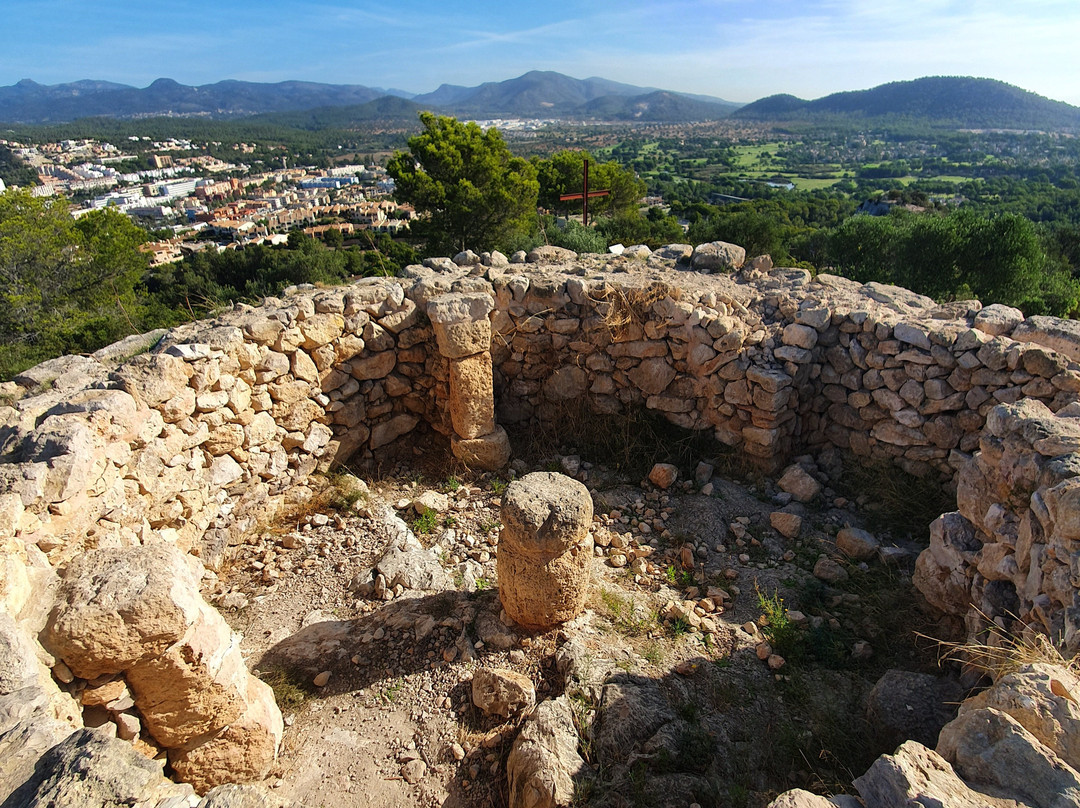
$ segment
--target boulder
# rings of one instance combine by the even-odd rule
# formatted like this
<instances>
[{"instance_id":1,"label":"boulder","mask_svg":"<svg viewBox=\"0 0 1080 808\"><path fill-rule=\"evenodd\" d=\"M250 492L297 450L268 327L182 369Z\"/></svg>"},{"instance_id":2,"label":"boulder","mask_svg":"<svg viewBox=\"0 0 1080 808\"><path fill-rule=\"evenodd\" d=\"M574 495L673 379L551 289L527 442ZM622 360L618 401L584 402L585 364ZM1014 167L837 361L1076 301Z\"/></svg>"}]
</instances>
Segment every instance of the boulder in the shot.
<instances>
[{"instance_id":1,"label":"boulder","mask_svg":"<svg viewBox=\"0 0 1080 808\"><path fill-rule=\"evenodd\" d=\"M178 776L202 794L217 786L227 783L256 781L265 777L274 762L284 729L282 718L270 687L254 677L248 676L245 698L246 709L238 718L208 740L176 750L170 750L169 762Z\"/></svg>"},{"instance_id":2,"label":"boulder","mask_svg":"<svg viewBox=\"0 0 1080 808\"><path fill-rule=\"evenodd\" d=\"M1065 763L1009 715L994 709L976 709L966 711L942 730L937 750L967 782L999 789L1040 806L1080 806L1080 773Z\"/></svg>"},{"instance_id":3,"label":"boulder","mask_svg":"<svg viewBox=\"0 0 1080 808\"><path fill-rule=\"evenodd\" d=\"M1027 318L1013 329L1011 339L1021 342L1031 342L1054 350L1066 356L1073 361L1080 361L1080 322L1048 316L1036 315Z\"/></svg>"},{"instance_id":4,"label":"boulder","mask_svg":"<svg viewBox=\"0 0 1080 808\"><path fill-rule=\"evenodd\" d=\"M797 538L801 530L802 522L802 517L797 514L784 511L775 511L770 514L770 525L782 535L787 538L792 539Z\"/></svg>"},{"instance_id":5,"label":"boulder","mask_svg":"<svg viewBox=\"0 0 1080 808\"><path fill-rule=\"evenodd\" d=\"M507 768L510 808L566 808L574 803L575 784L591 777L591 771L578 752L579 740L569 699L565 695L541 703L527 720L515 740L507 760Z\"/></svg>"},{"instance_id":6,"label":"boulder","mask_svg":"<svg viewBox=\"0 0 1080 808\"><path fill-rule=\"evenodd\" d=\"M1074 768L1080 770L1080 678L1062 667L1043 663L1032 663L1002 677L990 688L967 700L960 708L961 715L969 711L989 708L1008 714L1063 761Z\"/></svg>"},{"instance_id":7,"label":"boulder","mask_svg":"<svg viewBox=\"0 0 1080 808\"><path fill-rule=\"evenodd\" d=\"M877 682L869 695L866 712L869 724L884 747L894 749L907 740L914 740L930 748L934 747L942 727L955 717L958 705L964 696L964 689L952 679L928 674L893 669L886 672Z\"/></svg>"},{"instance_id":8,"label":"boulder","mask_svg":"<svg viewBox=\"0 0 1080 808\"><path fill-rule=\"evenodd\" d=\"M836 539L836 548L848 558L858 561L869 560L875 556L880 546L878 539L868 531L857 528L845 527L838 532Z\"/></svg>"},{"instance_id":9,"label":"boulder","mask_svg":"<svg viewBox=\"0 0 1080 808\"><path fill-rule=\"evenodd\" d=\"M766 808L836 808L836 803L832 802L827 798L801 789L796 789L783 793L770 803Z\"/></svg>"},{"instance_id":10,"label":"boulder","mask_svg":"<svg viewBox=\"0 0 1080 808\"><path fill-rule=\"evenodd\" d=\"M57 656L64 660L76 675L89 679L125 671L142 661L157 658L183 638L205 608L198 589L198 579L181 550L167 544L155 544L123 549L96 550L75 558L68 567L57 600L44 631L43 642Z\"/></svg>"},{"instance_id":11,"label":"boulder","mask_svg":"<svg viewBox=\"0 0 1080 808\"><path fill-rule=\"evenodd\" d=\"M736 245L720 241L699 245L693 251L690 261L691 268L707 273L716 272L732 272L742 267L746 259L746 252L744 248Z\"/></svg>"},{"instance_id":12,"label":"boulder","mask_svg":"<svg viewBox=\"0 0 1080 808\"><path fill-rule=\"evenodd\" d=\"M950 808L1020 808L1014 800L999 794L972 789L953 770L947 761L938 754L915 741L906 741L894 754L880 756L865 774L854 780L854 785L867 806L905 808L917 806L938 806Z\"/></svg>"},{"instance_id":13,"label":"boulder","mask_svg":"<svg viewBox=\"0 0 1080 808\"><path fill-rule=\"evenodd\" d=\"M529 263L563 263L575 260L578 254L572 250L560 247L549 245L542 245L530 251L525 260Z\"/></svg>"},{"instance_id":14,"label":"boulder","mask_svg":"<svg viewBox=\"0 0 1080 808\"><path fill-rule=\"evenodd\" d=\"M156 658L139 660L126 670L126 676L146 725L153 737L165 747L175 747L186 743L191 739L218 730L238 718L245 710L244 699L248 676L239 647L239 639L216 610L203 603L197 618L182 638Z\"/></svg>"},{"instance_id":15,"label":"boulder","mask_svg":"<svg viewBox=\"0 0 1080 808\"><path fill-rule=\"evenodd\" d=\"M787 468L777 484L784 491L791 494L793 498L804 503L809 502L819 495L822 488L820 483L799 465L793 464Z\"/></svg>"},{"instance_id":16,"label":"boulder","mask_svg":"<svg viewBox=\"0 0 1080 808\"><path fill-rule=\"evenodd\" d=\"M483 470L495 471L505 467L510 460L511 450L508 437L502 426L496 425L494 431L489 434L470 439L454 435L451 439L451 448L453 455L468 467Z\"/></svg>"},{"instance_id":17,"label":"boulder","mask_svg":"<svg viewBox=\"0 0 1080 808\"><path fill-rule=\"evenodd\" d=\"M489 715L495 715L508 718L534 706L536 702L535 689L530 678L512 670L485 668L481 668L474 673L471 688L473 704Z\"/></svg>"},{"instance_id":18,"label":"boulder","mask_svg":"<svg viewBox=\"0 0 1080 808\"><path fill-rule=\"evenodd\" d=\"M8 804L39 808L62 806L66 808L101 808L105 806L143 805L186 805L193 796L191 786L172 782L163 776L161 763L148 759L134 750L130 744L91 729L82 729L74 732L47 752L40 760L33 776L9 798Z\"/></svg>"}]
</instances>

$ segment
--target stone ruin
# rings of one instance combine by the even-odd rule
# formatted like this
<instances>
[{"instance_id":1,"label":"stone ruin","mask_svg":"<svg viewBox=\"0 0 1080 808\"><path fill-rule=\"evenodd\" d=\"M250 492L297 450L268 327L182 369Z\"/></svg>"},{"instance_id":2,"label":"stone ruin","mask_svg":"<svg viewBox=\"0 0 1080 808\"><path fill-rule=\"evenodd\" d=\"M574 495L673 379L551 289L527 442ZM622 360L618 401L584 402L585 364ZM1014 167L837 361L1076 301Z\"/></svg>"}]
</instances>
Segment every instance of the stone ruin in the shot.
<instances>
[{"instance_id":1,"label":"stone ruin","mask_svg":"<svg viewBox=\"0 0 1080 808\"><path fill-rule=\"evenodd\" d=\"M67 799L72 769L93 768L112 799L150 805L256 805L260 792L226 784L261 779L275 760L283 723L270 689L247 672L236 635L200 594L200 582L226 563L231 549L280 512L312 496L311 476L345 462L374 469L390 445L426 427L450 438L455 456L474 468L499 469L511 458L507 430L556 423L573 411L613 416L643 407L690 431L706 432L773 473L801 454L885 461L956 488L958 509L937 519L917 566L915 583L931 605L964 621L970 638L994 643L995 629L1021 636L1044 633L1073 653L1080 648L1080 325L972 300L941 304L903 289L751 261L730 245L671 245L655 252L639 247L618 256L583 256L543 247L521 264L469 254L408 267L401 278L369 278L335 289L295 287L257 307L239 305L215 318L113 346L92 356L51 359L0 388L0 798L27 805ZM575 586L590 556L578 524L590 499L574 489L551 494L568 509L565 529L551 529L563 511L529 499L513 484L504 510L510 542L498 562L506 612L548 628L579 607ZM963 784L949 766L978 756L958 729L938 744L948 761L909 741L897 754ZM532 569L565 558L565 576L549 583L568 600L545 613ZM1019 731L980 706L970 731L1010 738ZM533 790L548 779L515 768L511 791ZM1067 687L1051 676L1043 689L1075 705ZM1050 748L1061 752L1058 735L1028 729ZM160 775L166 757L181 785ZM553 752L534 749L532 760L549 760ZM540 743L527 729L520 745Z\"/></svg>"}]
</instances>

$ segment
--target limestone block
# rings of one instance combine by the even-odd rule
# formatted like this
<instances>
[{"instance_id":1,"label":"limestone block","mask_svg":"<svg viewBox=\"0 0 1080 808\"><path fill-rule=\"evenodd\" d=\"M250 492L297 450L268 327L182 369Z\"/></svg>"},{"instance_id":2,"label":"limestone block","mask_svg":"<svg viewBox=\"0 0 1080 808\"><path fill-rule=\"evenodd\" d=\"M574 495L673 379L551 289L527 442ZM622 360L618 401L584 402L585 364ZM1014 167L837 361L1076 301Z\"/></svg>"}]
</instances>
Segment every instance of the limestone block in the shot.
<instances>
[{"instance_id":1,"label":"limestone block","mask_svg":"<svg viewBox=\"0 0 1080 808\"><path fill-rule=\"evenodd\" d=\"M564 365L553 372L543 383L543 392L545 397L552 401L565 401L577 399L584 395L588 386L588 373L582 368L572 365Z\"/></svg>"},{"instance_id":2,"label":"limestone block","mask_svg":"<svg viewBox=\"0 0 1080 808\"><path fill-rule=\"evenodd\" d=\"M793 323L786 326L782 333L782 338L784 345L793 346L803 349L809 350L814 348L818 341L818 333L813 327Z\"/></svg>"},{"instance_id":3,"label":"limestone block","mask_svg":"<svg viewBox=\"0 0 1080 808\"><path fill-rule=\"evenodd\" d=\"M850 559L857 560L868 560L875 556L880 546L879 542L875 536L869 532L858 528L844 527L838 533L836 539L836 548Z\"/></svg>"},{"instance_id":4,"label":"limestone block","mask_svg":"<svg viewBox=\"0 0 1080 808\"><path fill-rule=\"evenodd\" d=\"M139 403L151 408L155 408L177 395L187 386L193 370L185 362L178 358L162 354L144 354L124 364L114 372L119 381L121 388L128 393Z\"/></svg>"},{"instance_id":5,"label":"limestone block","mask_svg":"<svg viewBox=\"0 0 1080 808\"><path fill-rule=\"evenodd\" d=\"M507 768L510 808L558 808L572 804L575 796L575 782L590 775L589 768L578 752L578 737L571 708L565 695L541 703L528 719L515 740L507 761Z\"/></svg>"},{"instance_id":6,"label":"limestone block","mask_svg":"<svg viewBox=\"0 0 1080 808\"><path fill-rule=\"evenodd\" d=\"M1038 806L1080 805L1080 773L1063 761L1007 713L985 708L967 711L942 729L937 748L938 753L953 765L957 773L970 783L997 788L1016 796L1026 798Z\"/></svg>"},{"instance_id":7,"label":"limestone block","mask_svg":"<svg viewBox=\"0 0 1080 808\"><path fill-rule=\"evenodd\" d=\"M451 359L449 364L450 376L450 412L455 433L462 438L471 439L492 433L495 429L492 363L490 353L485 352L459 359Z\"/></svg>"},{"instance_id":8,"label":"limestone block","mask_svg":"<svg viewBox=\"0 0 1080 808\"><path fill-rule=\"evenodd\" d=\"M500 599L507 614L528 629L545 630L574 617L584 609L589 583L589 566L592 555L592 540L589 531L592 518L592 500L584 485L561 474L550 472L535 472L511 483L505 493L501 512L503 525L497 556Z\"/></svg>"},{"instance_id":9,"label":"limestone block","mask_svg":"<svg viewBox=\"0 0 1080 808\"><path fill-rule=\"evenodd\" d=\"M300 322L299 326L303 339L301 347L310 350L326 345L343 334L345 323L341 314L335 313L323 313L314 315Z\"/></svg>"},{"instance_id":10,"label":"limestone block","mask_svg":"<svg viewBox=\"0 0 1080 808\"><path fill-rule=\"evenodd\" d=\"M208 605L201 604L199 616L182 638L157 658L136 662L125 674L148 729L158 742L169 748L185 744L191 739L222 728L240 716L243 711L247 674L239 648L239 641L222 617Z\"/></svg>"},{"instance_id":11,"label":"limestone block","mask_svg":"<svg viewBox=\"0 0 1080 808\"><path fill-rule=\"evenodd\" d=\"M783 490L790 494L797 500L801 502L808 502L815 498L820 492L823 486L799 465L793 464L787 468L777 484Z\"/></svg>"},{"instance_id":12,"label":"limestone block","mask_svg":"<svg viewBox=\"0 0 1080 808\"><path fill-rule=\"evenodd\" d=\"M401 414L378 424L371 429L370 442L370 448L374 450L390 443L413 429L420 422L418 417L407 414Z\"/></svg>"},{"instance_id":13,"label":"limestone block","mask_svg":"<svg viewBox=\"0 0 1080 808\"><path fill-rule=\"evenodd\" d=\"M1018 309L1001 304L991 304L981 309L974 318L973 327L977 330L994 337L1008 334L1024 320L1023 312Z\"/></svg>"},{"instance_id":14,"label":"limestone block","mask_svg":"<svg viewBox=\"0 0 1080 808\"><path fill-rule=\"evenodd\" d=\"M198 793L203 794L216 786L226 783L257 781L265 777L275 760L284 728L282 718L270 686L249 675L246 684L245 711L220 732L203 743L192 747L169 751L170 764L181 779L192 785Z\"/></svg>"},{"instance_id":15,"label":"limestone block","mask_svg":"<svg viewBox=\"0 0 1080 808\"><path fill-rule=\"evenodd\" d=\"M513 670L488 668L481 668L474 673L471 685L471 695L473 704L489 715L496 715L506 718L532 708L536 702L535 688L530 678Z\"/></svg>"},{"instance_id":16,"label":"limestone block","mask_svg":"<svg viewBox=\"0 0 1080 808\"><path fill-rule=\"evenodd\" d=\"M742 267L746 259L746 252L744 248L736 245L720 241L699 245L693 251L690 261L691 267L701 272L731 272Z\"/></svg>"},{"instance_id":17,"label":"limestone block","mask_svg":"<svg viewBox=\"0 0 1080 808\"><path fill-rule=\"evenodd\" d=\"M348 364L350 374L353 378L361 381L379 379L383 378L391 372L397 363L397 355L392 351L383 351L366 356L352 359Z\"/></svg>"},{"instance_id":18,"label":"limestone block","mask_svg":"<svg viewBox=\"0 0 1080 808\"><path fill-rule=\"evenodd\" d=\"M550 245L541 245L528 253L525 259L527 263L560 263L572 261L577 258L577 253L572 250L567 249Z\"/></svg>"},{"instance_id":19,"label":"limestone block","mask_svg":"<svg viewBox=\"0 0 1080 808\"><path fill-rule=\"evenodd\" d=\"M69 565L43 636L46 647L65 662L77 676L89 679L108 673L119 673L146 659L157 657L186 634L203 607L196 578L182 552L166 544L153 544L119 550L95 550L74 559Z\"/></svg>"},{"instance_id":20,"label":"limestone block","mask_svg":"<svg viewBox=\"0 0 1080 808\"><path fill-rule=\"evenodd\" d=\"M676 372L665 358L659 357L645 358L636 368L629 371L627 375L633 383L647 395L654 395L663 392L675 378Z\"/></svg>"},{"instance_id":21,"label":"limestone block","mask_svg":"<svg viewBox=\"0 0 1080 808\"><path fill-rule=\"evenodd\" d=\"M1033 316L1028 318L1014 328L1011 335L1014 341L1034 343L1052 349L1068 357L1074 361L1080 361L1080 323L1049 316Z\"/></svg>"},{"instance_id":22,"label":"limestone block","mask_svg":"<svg viewBox=\"0 0 1080 808\"><path fill-rule=\"evenodd\" d=\"M471 439L452 436L451 441L452 454L471 468L494 471L502 468L510 461L511 449L507 434L501 426L497 425L492 433Z\"/></svg>"}]
</instances>

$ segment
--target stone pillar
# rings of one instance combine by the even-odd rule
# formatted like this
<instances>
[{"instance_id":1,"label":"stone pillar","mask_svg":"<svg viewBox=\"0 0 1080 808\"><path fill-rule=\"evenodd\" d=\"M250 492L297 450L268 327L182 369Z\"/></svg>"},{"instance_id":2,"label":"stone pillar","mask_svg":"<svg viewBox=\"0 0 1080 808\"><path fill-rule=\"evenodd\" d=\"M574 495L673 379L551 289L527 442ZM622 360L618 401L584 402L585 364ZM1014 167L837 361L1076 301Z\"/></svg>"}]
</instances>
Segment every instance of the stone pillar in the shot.
<instances>
[{"instance_id":1,"label":"stone pillar","mask_svg":"<svg viewBox=\"0 0 1080 808\"><path fill-rule=\"evenodd\" d=\"M507 614L526 629L547 630L576 616L584 610L590 577L589 565L593 554L593 543L590 531L593 513L591 496L583 484L564 475L552 472L535 472L511 483L505 492L501 512L503 527L497 553L497 565L500 599Z\"/></svg>"},{"instance_id":2,"label":"stone pillar","mask_svg":"<svg viewBox=\"0 0 1080 808\"><path fill-rule=\"evenodd\" d=\"M510 457L510 447L505 431L495 423L492 366L490 349L492 334L489 316L495 305L490 295L478 292L441 295L428 303L427 312L432 324L440 352L449 362L451 420L453 425L452 452L468 466L495 471L506 465Z\"/></svg>"}]
</instances>

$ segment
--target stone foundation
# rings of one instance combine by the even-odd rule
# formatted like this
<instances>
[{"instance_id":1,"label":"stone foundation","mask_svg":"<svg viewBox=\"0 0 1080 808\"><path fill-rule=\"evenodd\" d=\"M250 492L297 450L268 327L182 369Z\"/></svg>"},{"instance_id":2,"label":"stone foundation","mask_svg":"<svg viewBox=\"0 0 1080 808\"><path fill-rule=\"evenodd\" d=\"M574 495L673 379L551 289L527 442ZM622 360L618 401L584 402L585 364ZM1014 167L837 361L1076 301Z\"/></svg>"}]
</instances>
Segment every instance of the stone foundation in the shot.
<instances>
[{"instance_id":1,"label":"stone foundation","mask_svg":"<svg viewBox=\"0 0 1080 808\"><path fill-rule=\"evenodd\" d=\"M919 577L930 601L959 615L978 605L992 619L1019 619L1077 644L1074 484L1080 473L1071 421L1080 388L1080 326L970 301L940 305L905 290L794 269L760 270L763 260L734 275L705 275L683 263L690 247L676 244L651 254L643 248L619 257L536 252L544 266L487 267L484 277L444 259L408 268L401 279L364 279L337 289L294 288L256 308L241 305L217 318L172 329L149 353L113 366L109 353L52 360L0 387L0 511L0 601L4 610L35 635L56 600L57 575L92 550L118 555L157 544L212 571L261 522L310 495L309 476L343 461L374 465L388 446L424 423L450 439L456 455L470 465L498 469L510 456L504 426L557 423L569 406L602 416L649 408L685 429L705 431L768 468L777 469L794 453L831 449L897 464L915 474L936 474L959 487L959 514L943 517ZM237 719L227 726L201 725L168 740L176 769L204 787L199 760L227 761L245 776L258 776L242 755L276 746L275 719L242 670L229 680ZM129 676L136 700L151 701L134 671L143 665L172 666L181 678L194 673L169 656L176 643L203 641L152 632L133 639L135 659L68 649L78 633L55 631L49 665ZM231 639L223 633L202 651L217 682ZM200 598L181 610L183 632L214 617ZM165 739L171 717L150 728Z\"/></svg>"}]
</instances>

